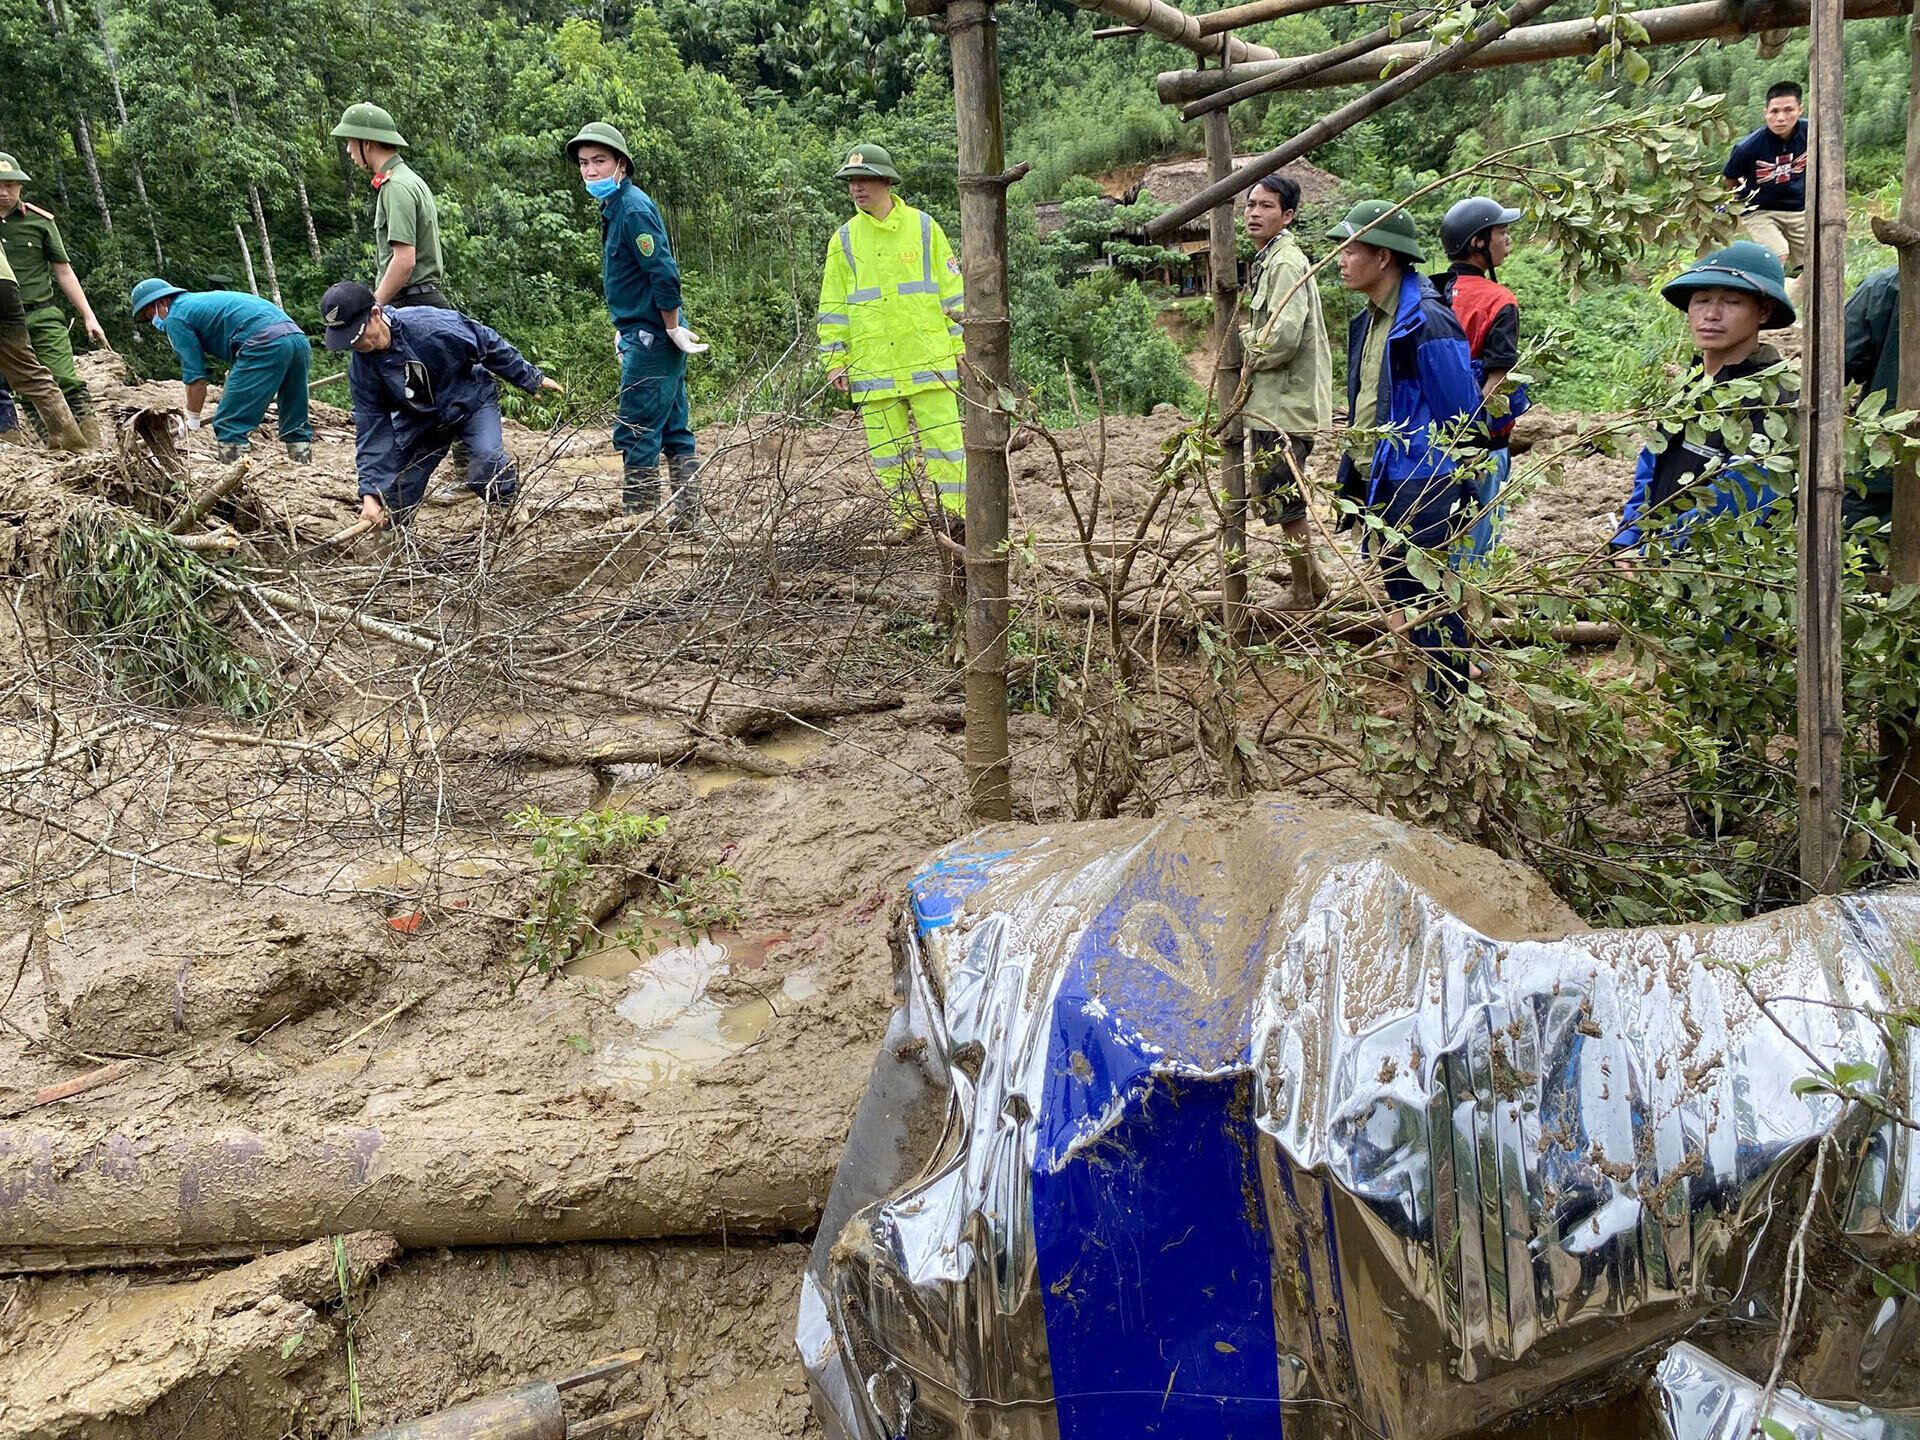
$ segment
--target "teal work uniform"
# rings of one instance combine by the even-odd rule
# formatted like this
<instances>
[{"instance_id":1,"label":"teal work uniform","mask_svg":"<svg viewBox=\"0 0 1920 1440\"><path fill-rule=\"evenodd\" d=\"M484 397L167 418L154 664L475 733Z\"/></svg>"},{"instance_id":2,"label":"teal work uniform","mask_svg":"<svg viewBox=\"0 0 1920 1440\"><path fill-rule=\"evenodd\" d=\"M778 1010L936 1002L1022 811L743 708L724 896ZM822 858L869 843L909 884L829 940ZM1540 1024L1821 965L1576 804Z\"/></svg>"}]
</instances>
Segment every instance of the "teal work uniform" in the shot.
<instances>
[{"instance_id":1,"label":"teal work uniform","mask_svg":"<svg viewBox=\"0 0 1920 1440\"><path fill-rule=\"evenodd\" d=\"M686 380L687 357L667 335L664 314L682 307L680 276L660 212L649 196L628 178L600 203L603 231L603 288L621 359L621 387L613 439L627 466L641 469L657 466L660 455L693 456L697 445L691 428Z\"/></svg>"},{"instance_id":2,"label":"teal work uniform","mask_svg":"<svg viewBox=\"0 0 1920 1440\"><path fill-rule=\"evenodd\" d=\"M189 384L208 379L208 359L228 364L229 368L212 429L221 443L244 444L262 421L269 403L278 399L278 435L282 442L311 441L312 433L308 405L311 345L299 326L279 308L257 296L231 291L180 294L172 297L163 330L180 361L183 382Z\"/></svg>"},{"instance_id":3,"label":"teal work uniform","mask_svg":"<svg viewBox=\"0 0 1920 1440\"><path fill-rule=\"evenodd\" d=\"M395 305L434 303L427 292L437 294L444 272L436 201L427 183L397 154L372 180L375 191L374 233L378 273L384 276L396 244L412 245L415 250L414 266L406 283L395 298Z\"/></svg>"},{"instance_id":4,"label":"teal work uniform","mask_svg":"<svg viewBox=\"0 0 1920 1440\"><path fill-rule=\"evenodd\" d=\"M75 417L91 416L93 409L90 393L78 374L67 318L56 302L53 265L72 263L55 219L49 212L21 201L0 218L0 239L17 279L35 354L53 375Z\"/></svg>"}]
</instances>

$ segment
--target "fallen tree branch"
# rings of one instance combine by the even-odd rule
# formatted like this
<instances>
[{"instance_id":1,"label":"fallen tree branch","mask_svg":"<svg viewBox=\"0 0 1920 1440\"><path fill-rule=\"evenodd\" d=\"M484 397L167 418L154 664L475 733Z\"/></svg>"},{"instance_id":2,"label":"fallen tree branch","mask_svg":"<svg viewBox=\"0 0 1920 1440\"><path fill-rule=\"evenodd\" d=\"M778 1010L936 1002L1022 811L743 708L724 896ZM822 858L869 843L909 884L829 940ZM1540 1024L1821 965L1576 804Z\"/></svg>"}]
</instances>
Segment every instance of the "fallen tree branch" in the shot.
<instances>
[{"instance_id":1,"label":"fallen tree branch","mask_svg":"<svg viewBox=\"0 0 1920 1440\"><path fill-rule=\"evenodd\" d=\"M244 459L237 461L219 474L163 527L167 533L177 537L196 524L223 498L239 487L249 471L249 462Z\"/></svg>"}]
</instances>

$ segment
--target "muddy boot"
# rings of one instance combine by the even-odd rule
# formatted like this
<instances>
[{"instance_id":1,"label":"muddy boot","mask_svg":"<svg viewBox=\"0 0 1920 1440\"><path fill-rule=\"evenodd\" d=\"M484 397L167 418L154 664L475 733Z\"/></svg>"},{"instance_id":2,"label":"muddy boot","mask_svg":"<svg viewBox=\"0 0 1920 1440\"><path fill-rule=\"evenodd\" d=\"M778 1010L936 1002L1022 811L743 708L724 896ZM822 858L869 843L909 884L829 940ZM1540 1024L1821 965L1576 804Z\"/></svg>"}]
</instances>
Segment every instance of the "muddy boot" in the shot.
<instances>
[{"instance_id":1,"label":"muddy boot","mask_svg":"<svg viewBox=\"0 0 1920 1440\"><path fill-rule=\"evenodd\" d=\"M217 445L217 460L223 464L235 463L247 454L248 446L246 442L229 442L219 441Z\"/></svg>"},{"instance_id":2,"label":"muddy boot","mask_svg":"<svg viewBox=\"0 0 1920 1440\"><path fill-rule=\"evenodd\" d=\"M1307 609L1318 605L1329 593L1330 587L1309 545L1302 544L1289 555L1290 575L1290 592L1286 609Z\"/></svg>"},{"instance_id":3,"label":"muddy boot","mask_svg":"<svg viewBox=\"0 0 1920 1440\"><path fill-rule=\"evenodd\" d=\"M668 459L669 473L674 489L673 501L668 518L670 529L696 535L701 529L701 500L698 459L693 455L670 455Z\"/></svg>"},{"instance_id":4,"label":"muddy boot","mask_svg":"<svg viewBox=\"0 0 1920 1440\"><path fill-rule=\"evenodd\" d=\"M81 446L69 446L68 448L84 448L99 447L105 444L102 430L97 416L90 413L83 416L75 416L75 422L81 442Z\"/></svg>"},{"instance_id":5,"label":"muddy boot","mask_svg":"<svg viewBox=\"0 0 1920 1440\"><path fill-rule=\"evenodd\" d=\"M290 460L295 464L305 466L312 464L312 451L311 442L297 440L286 442L286 452Z\"/></svg>"},{"instance_id":6,"label":"muddy boot","mask_svg":"<svg viewBox=\"0 0 1920 1440\"><path fill-rule=\"evenodd\" d=\"M0 446L15 446L23 448L31 448L24 430L18 426L13 426L0 431Z\"/></svg>"},{"instance_id":7,"label":"muddy boot","mask_svg":"<svg viewBox=\"0 0 1920 1440\"><path fill-rule=\"evenodd\" d=\"M623 473L623 510L626 515L632 516L649 514L658 507L660 499L660 480L658 464L646 465L627 463Z\"/></svg>"}]
</instances>

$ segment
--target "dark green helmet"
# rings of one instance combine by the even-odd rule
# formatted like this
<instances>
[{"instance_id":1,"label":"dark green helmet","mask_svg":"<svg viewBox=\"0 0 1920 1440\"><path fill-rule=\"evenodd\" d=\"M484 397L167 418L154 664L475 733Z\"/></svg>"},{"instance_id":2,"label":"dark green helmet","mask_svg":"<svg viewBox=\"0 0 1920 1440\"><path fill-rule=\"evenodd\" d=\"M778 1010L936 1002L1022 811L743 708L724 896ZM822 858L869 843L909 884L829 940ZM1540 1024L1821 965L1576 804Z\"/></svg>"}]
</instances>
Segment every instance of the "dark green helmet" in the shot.
<instances>
[{"instance_id":1,"label":"dark green helmet","mask_svg":"<svg viewBox=\"0 0 1920 1440\"><path fill-rule=\"evenodd\" d=\"M1798 317L1786 291L1784 272L1780 260L1769 247L1750 241L1740 241L1707 255L1662 287L1662 295L1677 308L1686 309L1695 290L1720 288L1758 294L1772 302L1772 312L1760 328L1781 328L1793 325Z\"/></svg>"},{"instance_id":2,"label":"dark green helmet","mask_svg":"<svg viewBox=\"0 0 1920 1440\"><path fill-rule=\"evenodd\" d=\"M27 182L32 178L21 168L13 155L0 152L0 181L14 181Z\"/></svg>"},{"instance_id":3,"label":"dark green helmet","mask_svg":"<svg viewBox=\"0 0 1920 1440\"><path fill-rule=\"evenodd\" d=\"M363 140L386 144L400 149L409 148L408 143L398 131L390 114L383 108L369 102L361 102L349 106L338 123L330 132L333 137Z\"/></svg>"},{"instance_id":4,"label":"dark green helmet","mask_svg":"<svg viewBox=\"0 0 1920 1440\"><path fill-rule=\"evenodd\" d=\"M888 152L877 144L863 143L856 146L836 173L835 179L862 178L879 178L898 183L901 177L894 167Z\"/></svg>"},{"instance_id":5,"label":"dark green helmet","mask_svg":"<svg viewBox=\"0 0 1920 1440\"><path fill-rule=\"evenodd\" d=\"M626 161L630 171L632 167L632 155L621 131L607 122L595 121L584 125L578 134L566 144L565 150L569 159L577 163L579 146L590 143L613 151Z\"/></svg>"},{"instance_id":6,"label":"dark green helmet","mask_svg":"<svg viewBox=\"0 0 1920 1440\"><path fill-rule=\"evenodd\" d=\"M1417 239L1417 234L1411 213L1403 209L1396 210L1392 203L1382 200L1366 200L1354 205L1343 220L1328 232L1330 237L1345 240L1358 237L1362 242L1395 252L1415 262L1423 261L1425 257Z\"/></svg>"}]
</instances>

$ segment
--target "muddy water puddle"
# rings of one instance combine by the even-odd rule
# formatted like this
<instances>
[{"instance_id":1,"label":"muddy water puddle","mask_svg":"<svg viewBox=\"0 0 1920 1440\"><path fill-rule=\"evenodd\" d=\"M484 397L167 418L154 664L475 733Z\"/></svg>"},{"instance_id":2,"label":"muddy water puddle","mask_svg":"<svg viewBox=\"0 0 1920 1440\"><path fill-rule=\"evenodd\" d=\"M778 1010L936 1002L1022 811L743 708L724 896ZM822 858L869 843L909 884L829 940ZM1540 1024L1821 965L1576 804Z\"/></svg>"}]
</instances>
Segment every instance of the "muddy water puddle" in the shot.
<instances>
[{"instance_id":1,"label":"muddy water puddle","mask_svg":"<svg viewBox=\"0 0 1920 1440\"><path fill-rule=\"evenodd\" d=\"M748 747L756 755L796 770L828 747L834 737L820 730L795 727L754 742ZM693 799L701 799L742 782L763 782L780 777L762 775L735 766L695 762L680 766L674 771L688 781ZM661 766L615 767L616 781L605 803L607 808L643 808L648 790L666 772Z\"/></svg>"},{"instance_id":2,"label":"muddy water puddle","mask_svg":"<svg viewBox=\"0 0 1920 1440\"><path fill-rule=\"evenodd\" d=\"M615 1014L629 1027L599 1047L595 1061L602 1075L615 1086L636 1093L672 1086L745 1049L761 1039L786 1005L803 1001L819 991L814 972L800 969L748 999L718 999L707 993L716 979L760 967L768 940L761 940L759 954L752 964L718 935L695 943L671 946L625 971L628 991L615 1005ZM635 952L624 947L608 947L631 962ZM743 949L750 952L752 943L741 941Z\"/></svg>"}]
</instances>

